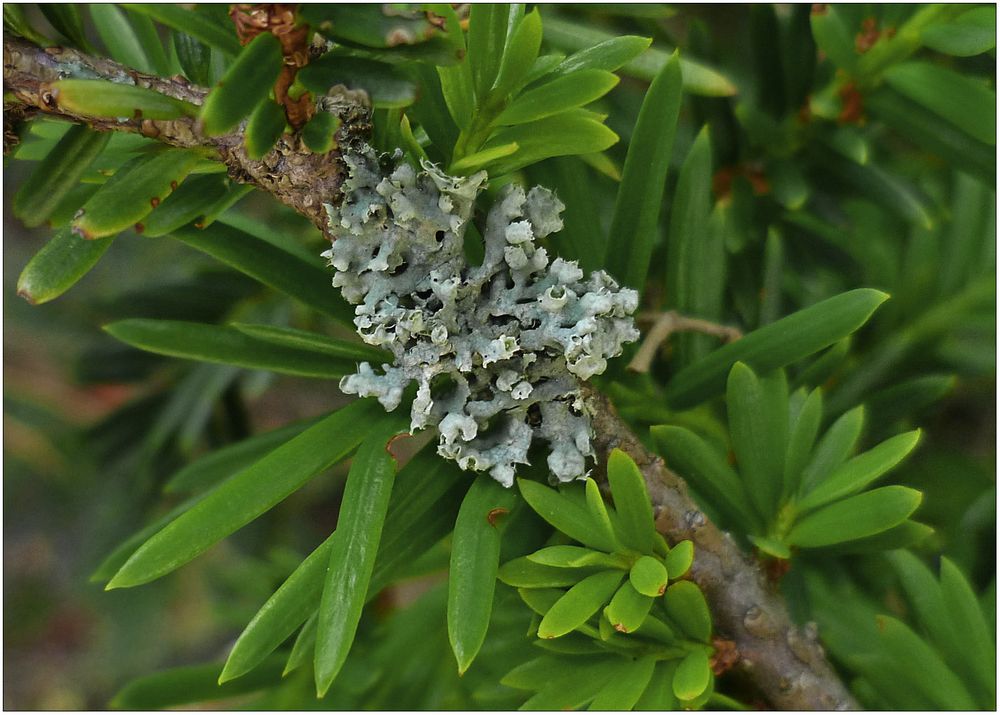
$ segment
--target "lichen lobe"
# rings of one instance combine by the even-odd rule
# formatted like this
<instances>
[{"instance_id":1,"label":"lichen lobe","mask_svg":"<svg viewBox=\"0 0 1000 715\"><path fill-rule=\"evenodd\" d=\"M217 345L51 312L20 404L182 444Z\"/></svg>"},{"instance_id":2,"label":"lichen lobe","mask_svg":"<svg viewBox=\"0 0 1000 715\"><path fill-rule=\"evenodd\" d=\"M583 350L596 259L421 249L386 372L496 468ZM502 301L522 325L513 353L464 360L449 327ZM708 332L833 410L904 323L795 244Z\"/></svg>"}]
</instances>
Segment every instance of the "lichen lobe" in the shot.
<instances>
[{"instance_id":1,"label":"lichen lobe","mask_svg":"<svg viewBox=\"0 0 1000 715\"><path fill-rule=\"evenodd\" d=\"M548 442L548 465L553 481L569 481L587 475L586 459L593 456L590 421L584 409L579 382L604 371L608 358L620 354L623 344L639 338L631 317L639 302L636 291L620 287L602 270L585 277L575 262L550 257L536 241L561 229L562 204L551 191L538 186L527 192L513 184L503 187L486 217L483 235L485 258L480 266L469 266L463 250L464 236L487 178L484 172L468 177L449 177L427 162L419 172L396 157L380 160L370 148L344 157L349 169L340 206L327 205L334 244L324 255L336 271L333 283L356 308L355 326L365 342L391 351L395 362L375 368L366 362L340 382L344 393L376 397L388 411L397 408L409 383L417 381L417 392L411 408L411 429L438 427L440 455L456 460L463 469L486 470L503 485L511 486L517 464L528 464L528 451L535 439Z\"/></svg>"}]
</instances>

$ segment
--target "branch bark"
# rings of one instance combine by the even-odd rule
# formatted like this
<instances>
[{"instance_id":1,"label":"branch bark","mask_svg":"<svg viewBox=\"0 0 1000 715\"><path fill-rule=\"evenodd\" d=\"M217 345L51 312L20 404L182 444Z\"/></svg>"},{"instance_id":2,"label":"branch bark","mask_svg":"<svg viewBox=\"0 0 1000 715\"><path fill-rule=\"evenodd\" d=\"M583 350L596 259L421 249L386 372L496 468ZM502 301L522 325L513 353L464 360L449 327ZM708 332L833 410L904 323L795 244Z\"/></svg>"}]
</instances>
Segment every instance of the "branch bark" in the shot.
<instances>
[{"instance_id":1,"label":"branch bark","mask_svg":"<svg viewBox=\"0 0 1000 715\"><path fill-rule=\"evenodd\" d=\"M201 105L208 90L190 84L182 75L168 79L142 73L108 59L91 56L73 49L59 47L41 48L21 38L5 37L3 75L5 95L5 113L32 110L48 115L86 124L99 131L124 131L138 133L173 146L186 148L201 147L215 150L234 180L256 186L308 218L330 239L323 202L337 197L345 172L341 153L337 148L323 155L310 152L295 135L284 135L273 150L259 160L249 159L244 148L242 129L216 137L206 137L195 119L186 117L173 120L156 120L140 118L112 119L76 114L59 105L58 94L52 91L51 84L61 78L100 79L148 88L166 96ZM369 111L355 94L346 93L336 102L327 102L342 121L337 140L342 147L367 136L370 130ZM8 106L8 92L16 100Z\"/></svg>"},{"instance_id":2,"label":"branch bark","mask_svg":"<svg viewBox=\"0 0 1000 715\"><path fill-rule=\"evenodd\" d=\"M739 653L738 667L745 670L773 706L788 710L841 710L858 709L858 705L827 661L814 628L799 629L792 622L782 598L768 582L758 564L741 550L732 538L712 524L690 497L684 480L668 469L661 458L651 453L619 416L608 398L585 383L585 400L592 419L599 464L606 464L611 450L617 447L630 455L642 472L654 507L657 528L672 544L689 538L695 545L695 557L690 576L704 591L720 634L734 642Z\"/></svg>"},{"instance_id":3,"label":"branch bark","mask_svg":"<svg viewBox=\"0 0 1000 715\"><path fill-rule=\"evenodd\" d=\"M795 628L780 596L770 587L757 564L740 550L731 537L712 525L688 495L685 483L648 450L619 417L607 397L584 385L586 400L593 419L595 445L604 464L610 450L618 446L634 459L642 471L655 509L657 529L672 542L690 538L697 549L691 577L704 590L720 633L736 643L741 664L774 707L795 710L857 709L857 704L827 662L813 630ZM90 125L98 131L128 131L142 134L177 147L206 147L214 149L234 180L253 184L305 216L328 236L323 201L336 201L344 173L343 157L337 149L321 156L308 151L295 136L284 136L275 149L259 161L250 159L243 148L243 135L240 130L218 137L205 137L196 121L190 118L162 121L139 118L123 120L78 115L61 108L49 85L56 80L73 77L132 83L200 106L208 91L188 83L183 77L164 78L143 74L112 61L64 48L41 48L20 38L4 38L5 114L40 113ZM368 134L368 109L347 94L337 112L343 121L338 140L343 147Z\"/></svg>"}]
</instances>

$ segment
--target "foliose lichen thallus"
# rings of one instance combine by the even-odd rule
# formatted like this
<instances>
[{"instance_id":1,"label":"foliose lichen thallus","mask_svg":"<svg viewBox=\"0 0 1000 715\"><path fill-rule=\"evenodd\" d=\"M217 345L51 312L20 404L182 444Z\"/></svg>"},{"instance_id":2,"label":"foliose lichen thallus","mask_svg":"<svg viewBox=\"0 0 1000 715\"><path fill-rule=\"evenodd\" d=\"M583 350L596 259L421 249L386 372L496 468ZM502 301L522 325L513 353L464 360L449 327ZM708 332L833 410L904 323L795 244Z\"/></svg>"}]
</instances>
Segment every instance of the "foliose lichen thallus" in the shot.
<instances>
[{"instance_id":1,"label":"foliose lichen thallus","mask_svg":"<svg viewBox=\"0 0 1000 715\"><path fill-rule=\"evenodd\" d=\"M395 362L377 367L362 362L355 374L343 377L340 387L345 393L376 397L388 411L397 408L409 383L417 381L417 392L411 408L411 430L436 426L440 434L438 452L466 469L487 471L504 486L512 486L516 464L526 464L533 440L546 441L551 481L569 481L587 475L587 458L593 456L590 421L581 397L580 382L604 371L608 360L639 336L631 317L639 302L636 291L620 287L603 270L586 277L575 262L550 258L537 241L561 229L563 205L550 190L538 186L527 192L512 183L502 188L486 217L483 235L485 258L479 266L468 265L462 245L478 198L488 179L484 171L469 177L451 177L426 162L419 171L396 156L380 158L368 149L345 157L349 168L340 206L327 205L335 241L325 256L336 271L333 283L356 308L355 327L365 342L391 351Z\"/></svg>"}]
</instances>

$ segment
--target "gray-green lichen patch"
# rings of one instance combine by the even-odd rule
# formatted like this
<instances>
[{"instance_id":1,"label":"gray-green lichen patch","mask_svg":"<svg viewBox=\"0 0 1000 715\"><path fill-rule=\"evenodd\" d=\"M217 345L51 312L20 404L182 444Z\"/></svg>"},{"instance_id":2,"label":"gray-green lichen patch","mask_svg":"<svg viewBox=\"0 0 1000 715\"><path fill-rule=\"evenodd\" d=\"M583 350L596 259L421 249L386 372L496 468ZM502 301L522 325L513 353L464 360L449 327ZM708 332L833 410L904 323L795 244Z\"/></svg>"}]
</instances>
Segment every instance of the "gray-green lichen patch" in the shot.
<instances>
[{"instance_id":1,"label":"gray-green lichen patch","mask_svg":"<svg viewBox=\"0 0 1000 715\"><path fill-rule=\"evenodd\" d=\"M551 191L537 186L527 192L515 185L504 186L485 219L485 257L481 266L469 266L463 252L464 235L487 175L483 172L466 178L448 176L429 163L420 171L395 159L379 158L370 149L344 157L350 168L340 207L327 205L335 242L325 255L337 272L332 282L356 308L355 326L365 342L390 350L396 360L377 369L366 363L340 383L345 393L377 397L388 411L398 407L406 387L416 380L418 389L411 411L411 429L439 428L439 454L457 461L463 469L488 470L501 484L512 485L516 464L526 464L533 439L549 443L548 465L554 481L567 481L587 475L586 457L593 456L590 421L584 410L578 382L604 371L608 360L639 335L630 316L638 306L637 292L619 286L602 270L585 277L574 261L551 260L537 240L562 229L562 205Z\"/></svg>"}]
</instances>

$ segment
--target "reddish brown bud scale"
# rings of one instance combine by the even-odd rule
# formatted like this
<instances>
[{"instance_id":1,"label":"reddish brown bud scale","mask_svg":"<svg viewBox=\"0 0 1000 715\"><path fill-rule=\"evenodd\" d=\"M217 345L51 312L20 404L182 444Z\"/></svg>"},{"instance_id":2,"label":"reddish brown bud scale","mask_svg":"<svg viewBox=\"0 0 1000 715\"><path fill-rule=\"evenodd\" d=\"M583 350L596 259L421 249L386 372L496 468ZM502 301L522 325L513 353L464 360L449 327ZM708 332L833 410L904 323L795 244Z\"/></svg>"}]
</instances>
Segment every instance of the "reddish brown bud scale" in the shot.
<instances>
[{"instance_id":1,"label":"reddish brown bud scale","mask_svg":"<svg viewBox=\"0 0 1000 715\"><path fill-rule=\"evenodd\" d=\"M859 124L863 123L864 117L864 107L863 98L857 87L856 83L852 82L848 82L838 91L838 95L841 100L843 108L841 112L838 116L838 123L843 124Z\"/></svg>"},{"instance_id":2,"label":"reddish brown bud scale","mask_svg":"<svg viewBox=\"0 0 1000 715\"><path fill-rule=\"evenodd\" d=\"M724 639L717 637L713 637L712 642L715 651L710 660L710 665L715 676L720 676L732 668L739 662L741 657L734 641Z\"/></svg>"},{"instance_id":3,"label":"reddish brown bud scale","mask_svg":"<svg viewBox=\"0 0 1000 715\"><path fill-rule=\"evenodd\" d=\"M496 508L489 511L486 518L489 524L495 528L497 525L497 521L503 516L509 513L509 509L503 508Z\"/></svg>"},{"instance_id":4,"label":"reddish brown bud scale","mask_svg":"<svg viewBox=\"0 0 1000 715\"><path fill-rule=\"evenodd\" d=\"M308 64L310 29L306 23L298 24L294 4L269 3L249 4L233 4L229 12L241 44L246 45L261 33L270 32L279 40L283 57L282 71L274 86L274 98L284 109L289 125L298 131L313 116L315 109L311 94L307 93L293 99L287 92L294 82L298 69Z\"/></svg>"}]
</instances>

